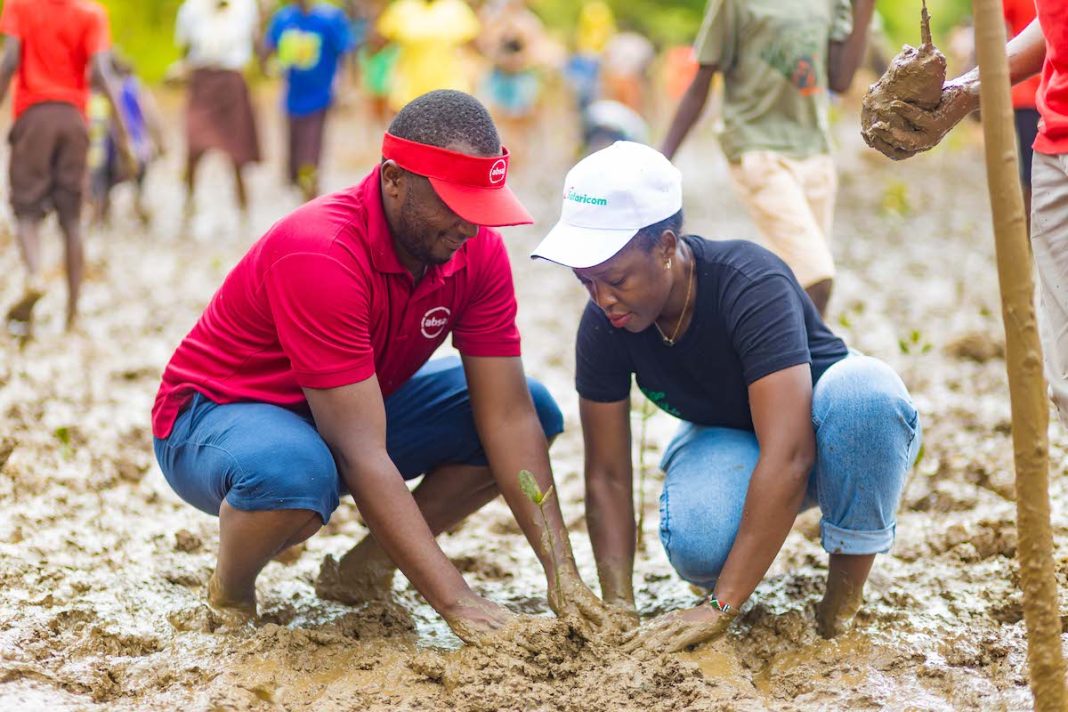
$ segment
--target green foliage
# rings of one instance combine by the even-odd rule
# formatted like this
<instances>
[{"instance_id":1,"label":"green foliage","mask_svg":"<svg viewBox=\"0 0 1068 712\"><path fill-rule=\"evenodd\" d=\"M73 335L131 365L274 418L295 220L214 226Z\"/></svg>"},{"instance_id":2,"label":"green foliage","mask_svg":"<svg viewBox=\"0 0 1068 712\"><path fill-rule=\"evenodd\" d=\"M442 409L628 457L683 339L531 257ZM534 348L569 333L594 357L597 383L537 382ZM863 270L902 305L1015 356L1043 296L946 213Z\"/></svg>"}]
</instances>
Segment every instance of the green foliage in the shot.
<instances>
[{"instance_id":1,"label":"green foliage","mask_svg":"<svg viewBox=\"0 0 1068 712\"><path fill-rule=\"evenodd\" d=\"M108 10L113 42L117 51L132 63L139 77L152 83L161 79L168 65L179 57L179 53L174 43L174 22L181 0L99 0Z\"/></svg>"},{"instance_id":2,"label":"green foliage","mask_svg":"<svg viewBox=\"0 0 1068 712\"><path fill-rule=\"evenodd\" d=\"M891 43L891 51L895 54L903 44L910 44L917 47L920 43L920 24L921 0L877 0L876 6L884 24L885 32ZM927 4L931 19L932 34L935 44L945 51L949 33L953 28L971 17L972 0L928 0Z\"/></svg>"},{"instance_id":3,"label":"green foliage","mask_svg":"<svg viewBox=\"0 0 1068 712\"><path fill-rule=\"evenodd\" d=\"M933 347L931 343L927 341L919 330L913 329L910 333L907 338L899 338L898 345L902 354L911 355L925 354L931 351Z\"/></svg>"},{"instance_id":4,"label":"green foliage","mask_svg":"<svg viewBox=\"0 0 1068 712\"><path fill-rule=\"evenodd\" d=\"M613 11L620 29L633 29L647 35L654 43L663 46L678 44L688 44L692 42L700 25L705 6L705 0L606 0ZM549 27L569 37L576 25L582 3L574 0L530 0L530 4Z\"/></svg>"}]
</instances>

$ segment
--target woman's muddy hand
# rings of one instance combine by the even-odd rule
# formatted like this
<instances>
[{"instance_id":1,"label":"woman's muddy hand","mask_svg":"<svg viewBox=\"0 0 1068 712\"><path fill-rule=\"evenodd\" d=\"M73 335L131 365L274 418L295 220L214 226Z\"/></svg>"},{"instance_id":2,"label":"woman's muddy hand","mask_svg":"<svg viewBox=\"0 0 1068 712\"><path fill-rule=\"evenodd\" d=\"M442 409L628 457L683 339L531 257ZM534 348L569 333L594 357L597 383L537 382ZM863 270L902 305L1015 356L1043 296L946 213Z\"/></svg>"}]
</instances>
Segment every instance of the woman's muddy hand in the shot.
<instances>
[{"instance_id":1,"label":"woman's muddy hand","mask_svg":"<svg viewBox=\"0 0 1068 712\"><path fill-rule=\"evenodd\" d=\"M634 630L624 640L623 651L628 653L644 650L656 653L677 652L694 645L715 639L723 635L734 616L730 614L724 614L708 605L703 604L694 608L673 612L661 617L643 629Z\"/></svg>"},{"instance_id":2,"label":"woman's muddy hand","mask_svg":"<svg viewBox=\"0 0 1068 712\"><path fill-rule=\"evenodd\" d=\"M442 614L447 623L455 634L466 643L478 644L495 632L517 618L516 614L495 603L478 596L473 596L456 603Z\"/></svg>"}]
</instances>

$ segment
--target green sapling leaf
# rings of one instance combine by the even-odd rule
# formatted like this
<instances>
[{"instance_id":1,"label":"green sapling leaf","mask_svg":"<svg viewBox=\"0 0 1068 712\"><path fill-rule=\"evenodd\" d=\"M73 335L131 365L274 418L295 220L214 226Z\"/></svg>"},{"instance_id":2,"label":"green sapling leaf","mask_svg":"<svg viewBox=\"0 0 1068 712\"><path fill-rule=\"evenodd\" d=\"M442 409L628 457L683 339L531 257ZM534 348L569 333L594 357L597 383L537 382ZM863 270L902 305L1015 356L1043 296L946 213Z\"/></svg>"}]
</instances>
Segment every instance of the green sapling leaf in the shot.
<instances>
[{"instance_id":1,"label":"green sapling leaf","mask_svg":"<svg viewBox=\"0 0 1068 712\"><path fill-rule=\"evenodd\" d=\"M544 497L534 476L530 471L524 469L519 472L518 476L521 489L530 501L536 504L540 504Z\"/></svg>"}]
</instances>

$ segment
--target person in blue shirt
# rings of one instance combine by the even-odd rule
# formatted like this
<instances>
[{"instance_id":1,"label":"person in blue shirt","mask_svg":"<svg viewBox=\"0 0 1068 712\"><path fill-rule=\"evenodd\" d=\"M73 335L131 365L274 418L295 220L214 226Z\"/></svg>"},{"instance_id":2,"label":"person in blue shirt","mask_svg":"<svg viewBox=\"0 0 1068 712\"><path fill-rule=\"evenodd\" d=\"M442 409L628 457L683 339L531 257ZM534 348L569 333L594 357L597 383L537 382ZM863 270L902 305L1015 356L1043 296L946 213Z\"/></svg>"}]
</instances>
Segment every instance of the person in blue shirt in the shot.
<instances>
[{"instance_id":1,"label":"person in blue shirt","mask_svg":"<svg viewBox=\"0 0 1068 712\"><path fill-rule=\"evenodd\" d=\"M274 54L285 72L286 84L284 104L288 122L288 176L290 181L300 188L306 200L314 198L319 192L319 170L326 115L333 101L335 77L342 57L353 48L353 38L349 21L341 8L325 3L314 3L310 0L300 0L282 8L273 16L267 32L265 51Z\"/></svg>"}]
</instances>

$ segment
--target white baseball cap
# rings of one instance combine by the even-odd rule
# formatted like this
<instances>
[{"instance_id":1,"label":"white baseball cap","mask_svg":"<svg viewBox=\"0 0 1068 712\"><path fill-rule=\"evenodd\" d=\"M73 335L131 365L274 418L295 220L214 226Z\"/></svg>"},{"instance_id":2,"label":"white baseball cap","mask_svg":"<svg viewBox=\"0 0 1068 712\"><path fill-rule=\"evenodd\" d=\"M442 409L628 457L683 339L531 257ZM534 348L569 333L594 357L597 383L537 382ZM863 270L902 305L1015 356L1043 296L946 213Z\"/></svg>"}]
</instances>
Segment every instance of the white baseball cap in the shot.
<instances>
[{"instance_id":1,"label":"white baseball cap","mask_svg":"<svg viewBox=\"0 0 1068 712\"><path fill-rule=\"evenodd\" d=\"M603 263L620 251L640 229L674 216L682 207L681 174L660 151L639 143L620 141L583 159L568 172L565 180L561 218L531 255L573 268L585 268Z\"/></svg>"}]
</instances>

